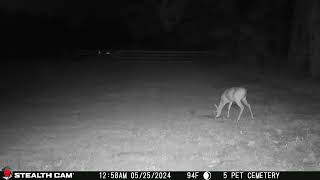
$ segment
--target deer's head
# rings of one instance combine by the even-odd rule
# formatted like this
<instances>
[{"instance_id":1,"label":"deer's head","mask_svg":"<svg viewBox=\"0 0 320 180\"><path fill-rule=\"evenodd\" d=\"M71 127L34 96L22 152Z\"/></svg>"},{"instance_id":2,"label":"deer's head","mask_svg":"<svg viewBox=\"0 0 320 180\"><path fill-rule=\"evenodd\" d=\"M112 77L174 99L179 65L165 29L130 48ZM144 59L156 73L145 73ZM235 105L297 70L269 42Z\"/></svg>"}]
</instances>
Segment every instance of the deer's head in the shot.
<instances>
[{"instance_id":1,"label":"deer's head","mask_svg":"<svg viewBox=\"0 0 320 180\"><path fill-rule=\"evenodd\" d=\"M220 106L217 105L217 104L213 104L215 105L215 110L213 111L216 118L220 116L221 112L221 110Z\"/></svg>"}]
</instances>

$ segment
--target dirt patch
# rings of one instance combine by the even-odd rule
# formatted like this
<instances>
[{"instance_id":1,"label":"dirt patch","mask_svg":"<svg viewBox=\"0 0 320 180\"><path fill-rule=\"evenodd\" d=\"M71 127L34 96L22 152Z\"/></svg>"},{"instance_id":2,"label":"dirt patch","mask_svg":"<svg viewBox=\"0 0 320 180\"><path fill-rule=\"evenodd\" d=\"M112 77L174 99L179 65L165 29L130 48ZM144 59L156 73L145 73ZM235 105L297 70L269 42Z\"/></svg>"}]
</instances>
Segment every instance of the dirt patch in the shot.
<instances>
[{"instance_id":1,"label":"dirt patch","mask_svg":"<svg viewBox=\"0 0 320 180\"><path fill-rule=\"evenodd\" d=\"M222 73L230 67L211 68L186 64L173 65L163 64L141 64L133 66L119 63L111 65L101 64L90 67L90 71L84 71L86 65L68 66L68 72L62 83L57 79L51 84L46 84L46 88L34 89L37 93L24 95L23 103L8 105L2 112L2 118L10 121L6 127L1 127L0 133L5 145L0 148L0 166L6 165L18 170L182 170L320 170L320 149L319 104L313 100L313 93L306 95L297 91L288 91L286 79L277 80L278 87L266 77L248 70L243 73L240 68L234 68L231 74ZM222 90L228 87L242 85L248 88L248 98L256 119L252 120L246 108L238 124L235 120L239 112L238 107L232 106L229 119L225 118L227 109L224 110L221 118L214 118L212 112L214 103L218 103ZM289 82L299 87L299 82Z\"/></svg>"}]
</instances>

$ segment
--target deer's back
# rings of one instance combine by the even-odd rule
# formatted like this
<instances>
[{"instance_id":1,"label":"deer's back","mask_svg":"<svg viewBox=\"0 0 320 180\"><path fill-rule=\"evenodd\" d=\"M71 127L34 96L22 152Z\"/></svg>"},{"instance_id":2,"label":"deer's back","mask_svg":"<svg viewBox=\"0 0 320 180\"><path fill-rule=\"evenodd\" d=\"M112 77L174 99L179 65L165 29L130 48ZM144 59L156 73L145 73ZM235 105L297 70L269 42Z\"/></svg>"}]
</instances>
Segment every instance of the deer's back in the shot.
<instances>
[{"instance_id":1,"label":"deer's back","mask_svg":"<svg viewBox=\"0 0 320 180\"><path fill-rule=\"evenodd\" d=\"M245 88L241 87L234 87L232 88L226 89L223 93L221 97L221 99L222 99L228 102L232 102L243 99L246 95L247 91Z\"/></svg>"}]
</instances>

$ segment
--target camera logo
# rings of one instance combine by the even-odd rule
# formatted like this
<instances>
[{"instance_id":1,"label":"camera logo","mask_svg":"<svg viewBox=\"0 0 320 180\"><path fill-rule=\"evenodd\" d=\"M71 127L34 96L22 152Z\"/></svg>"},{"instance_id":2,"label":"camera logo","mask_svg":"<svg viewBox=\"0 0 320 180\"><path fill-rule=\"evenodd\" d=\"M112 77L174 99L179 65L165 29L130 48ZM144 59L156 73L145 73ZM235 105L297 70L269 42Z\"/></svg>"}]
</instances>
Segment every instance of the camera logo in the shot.
<instances>
[{"instance_id":1,"label":"camera logo","mask_svg":"<svg viewBox=\"0 0 320 180\"><path fill-rule=\"evenodd\" d=\"M7 180L11 178L13 174L13 173L10 167L4 167L2 170L2 175L1 175L3 179Z\"/></svg>"}]
</instances>

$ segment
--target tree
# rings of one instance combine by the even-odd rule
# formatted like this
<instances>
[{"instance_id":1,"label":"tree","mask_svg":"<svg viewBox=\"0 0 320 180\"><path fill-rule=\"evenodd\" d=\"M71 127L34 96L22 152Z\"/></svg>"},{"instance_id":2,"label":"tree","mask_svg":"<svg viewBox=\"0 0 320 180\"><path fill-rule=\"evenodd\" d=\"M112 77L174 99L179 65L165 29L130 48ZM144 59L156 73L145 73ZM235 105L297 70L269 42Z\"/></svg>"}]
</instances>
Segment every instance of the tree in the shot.
<instances>
[{"instance_id":1,"label":"tree","mask_svg":"<svg viewBox=\"0 0 320 180\"><path fill-rule=\"evenodd\" d=\"M152 3L155 8L159 18L161 20L163 29L168 32L170 32L174 30L175 25L179 24L181 22L185 8L189 1L190 0L151 0Z\"/></svg>"},{"instance_id":2,"label":"tree","mask_svg":"<svg viewBox=\"0 0 320 180\"><path fill-rule=\"evenodd\" d=\"M294 6L291 30L290 49L289 47L288 57L291 62L291 64L296 71L299 72L311 73L312 76L316 78L320 78L320 30L319 23L320 17L318 0L310 0L308 1L296 0Z\"/></svg>"}]
</instances>

